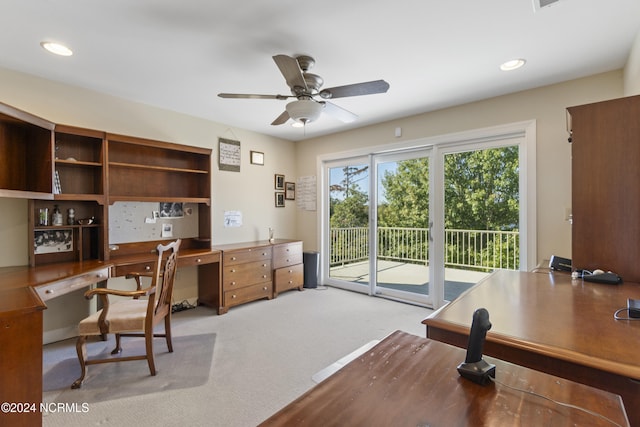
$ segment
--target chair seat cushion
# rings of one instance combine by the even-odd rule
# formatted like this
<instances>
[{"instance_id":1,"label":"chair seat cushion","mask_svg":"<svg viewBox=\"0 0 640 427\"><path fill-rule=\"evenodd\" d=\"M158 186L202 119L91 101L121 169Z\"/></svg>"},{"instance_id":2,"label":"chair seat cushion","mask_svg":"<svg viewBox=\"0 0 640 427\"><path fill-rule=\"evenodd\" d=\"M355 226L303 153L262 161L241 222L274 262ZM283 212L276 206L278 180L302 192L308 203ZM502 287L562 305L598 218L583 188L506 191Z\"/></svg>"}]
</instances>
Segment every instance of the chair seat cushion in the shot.
<instances>
[{"instance_id":1,"label":"chair seat cushion","mask_svg":"<svg viewBox=\"0 0 640 427\"><path fill-rule=\"evenodd\" d=\"M133 332L140 331L144 331L145 325L145 318L148 301L139 299L137 300L134 299L130 300L125 300L116 302L110 305L106 320L108 321L109 327L108 333ZM79 335L100 335L101 333L98 320L103 310L100 310L81 321L78 326L78 331Z\"/></svg>"}]
</instances>

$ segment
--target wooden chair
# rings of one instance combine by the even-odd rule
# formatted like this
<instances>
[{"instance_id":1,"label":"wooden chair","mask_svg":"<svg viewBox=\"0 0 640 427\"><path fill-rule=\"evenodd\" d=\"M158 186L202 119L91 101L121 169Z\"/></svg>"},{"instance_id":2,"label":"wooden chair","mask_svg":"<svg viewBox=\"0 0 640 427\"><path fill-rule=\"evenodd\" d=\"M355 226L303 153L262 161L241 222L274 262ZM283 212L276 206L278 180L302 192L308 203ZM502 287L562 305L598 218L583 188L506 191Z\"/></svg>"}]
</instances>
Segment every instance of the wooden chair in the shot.
<instances>
[{"instance_id":1,"label":"wooden chair","mask_svg":"<svg viewBox=\"0 0 640 427\"><path fill-rule=\"evenodd\" d=\"M169 353L173 351L171 339L171 311L172 295L177 266L177 257L181 239L178 240L166 245L158 244L157 249L158 256L155 266L151 284L147 289L141 289L139 275L134 275L139 288L134 291L124 291L105 288L98 288L87 291L84 296L89 299L96 295L100 296L104 308L80 322L78 328L79 336L75 345L81 367L81 376L72 384L71 389L80 388L86 374L86 365L146 359L151 375L156 375L154 359L153 342L154 337L165 337ZM110 333L115 334L116 346L111 354L116 355L122 352L120 338L130 336L145 337L146 355L116 356L103 359L87 359L86 342L89 336L103 336ZM154 327L164 319L164 334L154 333ZM109 303L109 295L123 296L132 298Z\"/></svg>"}]
</instances>

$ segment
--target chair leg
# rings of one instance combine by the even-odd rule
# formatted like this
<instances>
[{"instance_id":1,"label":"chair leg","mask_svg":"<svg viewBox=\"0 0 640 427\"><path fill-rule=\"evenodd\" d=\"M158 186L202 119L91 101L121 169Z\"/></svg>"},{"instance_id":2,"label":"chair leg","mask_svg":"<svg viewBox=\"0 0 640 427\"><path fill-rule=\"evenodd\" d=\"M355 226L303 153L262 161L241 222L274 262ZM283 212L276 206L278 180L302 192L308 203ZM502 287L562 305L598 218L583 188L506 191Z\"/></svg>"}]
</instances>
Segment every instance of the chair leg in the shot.
<instances>
[{"instance_id":1,"label":"chair leg","mask_svg":"<svg viewBox=\"0 0 640 427\"><path fill-rule=\"evenodd\" d=\"M71 386L72 389L79 389L82 384L86 374L86 344L87 336L79 336L76 343L76 349L81 369L81 375Z\"/></svg>"},{"instance_id":2,"label":"chair leg","mask_svg":"<svg viewBox=\"0 0 640 427\"><path fill-rule=\"evenodd\" d=\"M115 335L116 343L116 347L112 350L111 354L113 355L118 354L122 352L121 341L121 337L119 333L116 333Z\"/></svg>"},{"instance_id":3,"label":"chair leg","mask_svg":"<svg viewBox=\"0 0 640 427\"><path fill-rule=\"evenodd\" d=\"M165 333L168 350L168 352L173 352L172 342L171 329L171 325L170 316L166 316L165 319Z\"/></svg>"},{"instance_id":4,"label":"chair leg","mask_svg":"<svg viewBox=\"0 0 640 427\"><path fill-rule=\"evenodd\" d=\"M151 376L155 376L156 374L155 364L154 362L153 341L154 337L153 334L153 330L149 331L146 331L145 335L146 355Z\"/></svg>"}]
</instances>

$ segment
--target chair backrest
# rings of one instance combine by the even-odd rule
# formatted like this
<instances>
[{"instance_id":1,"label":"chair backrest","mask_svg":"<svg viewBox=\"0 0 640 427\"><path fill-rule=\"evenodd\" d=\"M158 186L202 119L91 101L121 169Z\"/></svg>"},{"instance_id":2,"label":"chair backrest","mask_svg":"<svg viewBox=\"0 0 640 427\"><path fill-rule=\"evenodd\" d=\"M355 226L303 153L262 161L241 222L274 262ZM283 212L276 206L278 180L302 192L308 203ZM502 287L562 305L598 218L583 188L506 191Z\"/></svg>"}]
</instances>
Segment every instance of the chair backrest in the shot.
<instances>
[{"instance_id":1,"label":"chair backrest","mask_svg":"<svg viewBox=\"0 0 640 427\"><path fill-rule=\"evenodd\" d=\"M159 244L157 247L158 257L156 264L156 270L153 279L156 288L155 297L156 303L154 311L154 317L159 316L164 316L171 312L172 298L173 289L176 275L179 248L182 241L179 239L166 245Z\"/></svg>"}]
</instances>

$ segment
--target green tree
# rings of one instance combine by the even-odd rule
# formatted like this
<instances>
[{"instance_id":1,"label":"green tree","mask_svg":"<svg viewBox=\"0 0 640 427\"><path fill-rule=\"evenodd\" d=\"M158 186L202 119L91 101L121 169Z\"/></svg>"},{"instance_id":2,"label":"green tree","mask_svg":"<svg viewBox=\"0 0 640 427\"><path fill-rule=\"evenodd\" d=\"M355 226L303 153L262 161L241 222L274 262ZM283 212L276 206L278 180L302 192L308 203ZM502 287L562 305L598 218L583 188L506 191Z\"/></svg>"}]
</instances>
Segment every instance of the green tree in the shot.
<instances>
[{"instance_id":1,"label":"green tree","mask_svg":"<svg viewBox=\"0 0 640 427\"><path fill-rule=\"evenodd\" d=\"M382 181L386 201L378 207L378 225L384 227L398 227L427 228L429 220L429 158L419 158L398 162L395 172L386 171Z\"/></svg>"},{"instance_id":2,"label":"green tree","mask_svg":"<svg viewBox=\"0 0 640 427\"><path fill-rule=\"evenodd\" d=\"M343 179L338 183L332 184L330 188L330 224L332 228L362 227L368 225L368 195L360 189L359 182L368 179L368 166L347 166L342 169Z\"/></svg>"},{"instance_id":3,"label":"green tree","mask_svg":"<svg viewBox=\"0 0 640 427\"><path fill-rule=\"evenodd\" d=\"M445 228L452 229L491 230L517 230L519 222L519 167L517 146L507 147L449 154L445 158Z\"/></svg>"}]
</instances>

